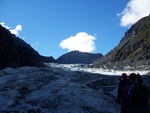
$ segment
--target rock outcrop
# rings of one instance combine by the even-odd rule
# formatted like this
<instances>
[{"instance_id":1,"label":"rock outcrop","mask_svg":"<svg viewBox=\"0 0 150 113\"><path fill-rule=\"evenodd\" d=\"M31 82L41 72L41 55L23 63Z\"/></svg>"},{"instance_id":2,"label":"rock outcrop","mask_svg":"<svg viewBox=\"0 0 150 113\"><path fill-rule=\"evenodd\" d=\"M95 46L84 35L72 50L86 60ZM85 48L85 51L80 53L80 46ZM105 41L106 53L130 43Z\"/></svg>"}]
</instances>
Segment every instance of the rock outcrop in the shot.
<instances>
[{"instance_id":1,"label":"rock outcrop","mask_svg":"<svg viewBox=\"0 0 150 113\"><path fill-rule=\"evenodd\" d=\"M99 53L95 54L83 52L76 51L72 51L70 52L69 52L61 56L57 59L58 62L62 64L75 64L79 63L86 64L90 64L97 60L98 59L102 57L103 57L103 55Z\"/></svg>"},{"instance_id":2,"label":"rock outcrop","mask_svg":"<svg viewBox=\"0 0 150 113\"><path fill-rule=\"evenodd\" d=\"M7 29L3 27L0 24L0 69L2 69L8 67L12 67L14 68L24 66L44 66L43 61L41 61L45 58L42 56L36 51L28 44L24 41L18 37L17 38L14 34L10 34L12 33ZM49 60L53 60L51 57Z\"/></svg>"},{"instance_id":3,"label":"rock outcrop","mask_svg":"<svg viewBox=\"0 0 150 113\"><path fill-rule=\"evenodd\" d=\"M141 19L136 23L132 26L131 27L125 34L125 35L117 46L106 55L102 58L94 62L93 66L96 67L101 67L102 65L109 66L129 65L136 67L138 65L150 65L150 16L148 16Z\"/></svg>"}]
</instances>

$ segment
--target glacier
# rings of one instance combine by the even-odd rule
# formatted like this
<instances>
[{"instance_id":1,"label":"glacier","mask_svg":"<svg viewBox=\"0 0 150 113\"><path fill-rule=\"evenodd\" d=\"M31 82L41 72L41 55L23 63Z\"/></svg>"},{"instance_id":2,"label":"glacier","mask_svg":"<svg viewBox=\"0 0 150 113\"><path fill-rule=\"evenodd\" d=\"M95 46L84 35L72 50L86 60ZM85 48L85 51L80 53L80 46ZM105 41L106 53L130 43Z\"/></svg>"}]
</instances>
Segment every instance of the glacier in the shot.
<instances>
[{"instance_id":1,"label":"glacier","mask_svg":"<svg viewBox=\"0 0 150 113\"><path fill-rule=\"evenodd\" d=\"M139 70L140 69L136 70L138 69L133 69L129 66L124 67L124 69L122 70L111 69L105 68L106 69L102 68L89 68L88 65L84 64L65 64L49 63L44 63L47 65L51 67L58 67L63 69L67 71L67 70L70 71L78 71L87 72L100 74L109 75L122 75L122 73L126 73L128 75L131 73L139 73L140 75L144 75L150 72L150 70L144 69L143 68Z\"/></svg>"},{"instance_id":2,"label":"glacier","mask_svg":"<svg viewBox=\"0 0 150 113\"><path fill-rule=\"evenodd\" d=\"M58 64L51 63L46 65L45 63L46 67L36 68L38 67L31 67L27 66L18 68L6 68L0 71L0 112L21 113L120 113L120 106L115 102L117 97L117 87L118 81L120 77L118 75L122 72L114 72L112 75L112 72L103 71L99 70L99 72L94 70L87 68L86 66L74 64L70 65Z\"/></svg>"}]
</instances>

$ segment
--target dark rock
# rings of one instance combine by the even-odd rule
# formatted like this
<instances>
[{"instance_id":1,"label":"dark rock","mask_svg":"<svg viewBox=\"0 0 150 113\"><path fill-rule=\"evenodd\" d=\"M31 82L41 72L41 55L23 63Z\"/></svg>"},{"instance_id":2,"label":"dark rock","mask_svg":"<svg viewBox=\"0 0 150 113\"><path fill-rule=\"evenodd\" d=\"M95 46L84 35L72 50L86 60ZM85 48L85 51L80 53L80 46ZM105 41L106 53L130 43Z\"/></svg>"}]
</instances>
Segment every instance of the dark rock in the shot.
<instances>
[{"instance_id":1,"label":"dark rock","mask_svg":"<svg viewBox=\"0 0 150 113\"><path fill-rule=\"evenodd\" d=\"M148 16L141 19L136 23L132 26L131 27L125 34L125 35L117 46L102 58L93 63L93 67L102 67L103 65L112 66L129 65L135 67L141 65L146 65L150 66L150 31L150 16Z\"/></svg>"},{"instance_id":2,"label":"dark rock","mask_svg":"<svg viewBox=\"0 0 150 113\"><path fill-rule=\"evenodd\" d=\"M50 62L57 63L57 62L51 55L50 57L44 56L41 55L40 58L43 62L49 63Z\"/></svg>"},{"instance_id":3,"label":"dark rock","mask_svg":"<svg viewBox=\"0 0 150 113\"><path fill-rule=\"evenodd\" d=\"M44 66L42 59L43 60L44 58L44 62L45 61L44 57L40 55L39 54L38 52L34 50L31 46L24 41L18 37L17 37L13 34L7 29L6 29L0 25L0 69L2 69L8 67L12 67L14 68L24 66L35 66L39 67ZM51 57L49 61L53 59ZM47 60L48 62L48 58L46 58Z\"/></svg>"},{"instance_id":4,"label":"dark rock","mask_svg":"<svg viewBox=\"0 0 150 113\"><path fill-rule=\"evenodd\" d=\"M99 53L95 54L83 52L76 51L73 51L69 52L61 56L57 59L58 62L64 64L78 64L76 63L90 64L97 60L98 59L102 57L103 57L103 55Z\"/></svg>"}]
</instances>

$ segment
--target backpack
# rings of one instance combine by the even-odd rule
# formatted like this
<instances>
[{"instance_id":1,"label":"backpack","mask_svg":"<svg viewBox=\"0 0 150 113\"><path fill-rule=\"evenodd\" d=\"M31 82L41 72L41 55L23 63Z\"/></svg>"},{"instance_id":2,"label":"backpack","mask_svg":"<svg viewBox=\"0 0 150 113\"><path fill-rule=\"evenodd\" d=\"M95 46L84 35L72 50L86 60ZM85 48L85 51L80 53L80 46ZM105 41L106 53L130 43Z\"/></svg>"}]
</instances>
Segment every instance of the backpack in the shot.
<instances>
[{"instance_id":1,"label":"backpack","mask_svg":"<svg viewBox=\"0 0 150 113\"><path fill-rule=\"evenodd\" d=\"M141 107L149 104L149 99L147 87L141 84L132 84L129 86L128 93L129 100L131 100L131 103L136 106L139 107Z\"/></svg>"}]
</instances>

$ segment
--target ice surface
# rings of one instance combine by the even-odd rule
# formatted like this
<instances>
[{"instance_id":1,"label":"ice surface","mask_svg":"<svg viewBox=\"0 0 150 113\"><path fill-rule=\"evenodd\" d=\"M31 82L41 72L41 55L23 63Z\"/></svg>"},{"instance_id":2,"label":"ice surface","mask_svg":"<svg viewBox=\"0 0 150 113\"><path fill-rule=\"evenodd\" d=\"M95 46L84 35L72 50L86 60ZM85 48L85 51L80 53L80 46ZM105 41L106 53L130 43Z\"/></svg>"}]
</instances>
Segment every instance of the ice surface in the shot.
<instances>
[{"instance_id":1,"label":"ice surface","mask_svg":"<svg viewBox=\"0 0 150 113\"><path fill-rule=\"evenodd\" d=\"M56 68L56 66L54 67L41 68L31 67L23 67L14 69L12 68L7 68L3 70L0 70L0 112L16 112L25 113L29 112L44 113L69 113L67 112L76 113L119 113L120 109L120 107L115 101L114 97L105 94L103 90L96 90L87 86L85 83L91 83L89 82L95 79L100 80L102 79L98 78L99 77L103 77L99 75L92 76L94 75L80 72L64 70L60 67ZM80 76L82 76L82 80L80 80Z\"/></svg>"},{"instance_id":2,"label":"ice surface","mask_svg":"<svg viewBox=\"0 0 150 113\"><path fill-rule=\"evenodd\" d=\"M107 75L121 75L123 73L127 73L129 75L131 73L141 73L139 74L144 75L148 73L149 71L150 73L150 70L134 70L132 69L131 71L129 66L124 70L119 70L109 69L105 68L107 69L99 68L89 68L85 65L81 64L61 64L51 63L47 63L49 64L45 64L50 66L53 67L57 67L62 68L67 71L80 71L94 73L102 74Z\"/></svg>"},{"instance_id":3,"label":"ice surface","mask_svg":"<svg viewBox=\"0 0 150 113\"><path fill-rule=\"evenodd\" d=\"M42 113L69 113L67 112L74 113L120 113L120 106L115 102L117 94L118 76L114 75L121 75L122 72L131 73L131 71L118 71L100 68L98 69L93 68L89 68L85 65L81 64L70 65L60 64L49 63L51 64L45 64L48 66L44 68L28 67L23 67L14 69L12 68L7 68L0 71L0 112L14 112L27 113L31 112ZM135 70L134 72L142 74L148 73L145 71L139 71ZM107 75L101 75L105 73Z\"/></svg>"}]
</instances>

